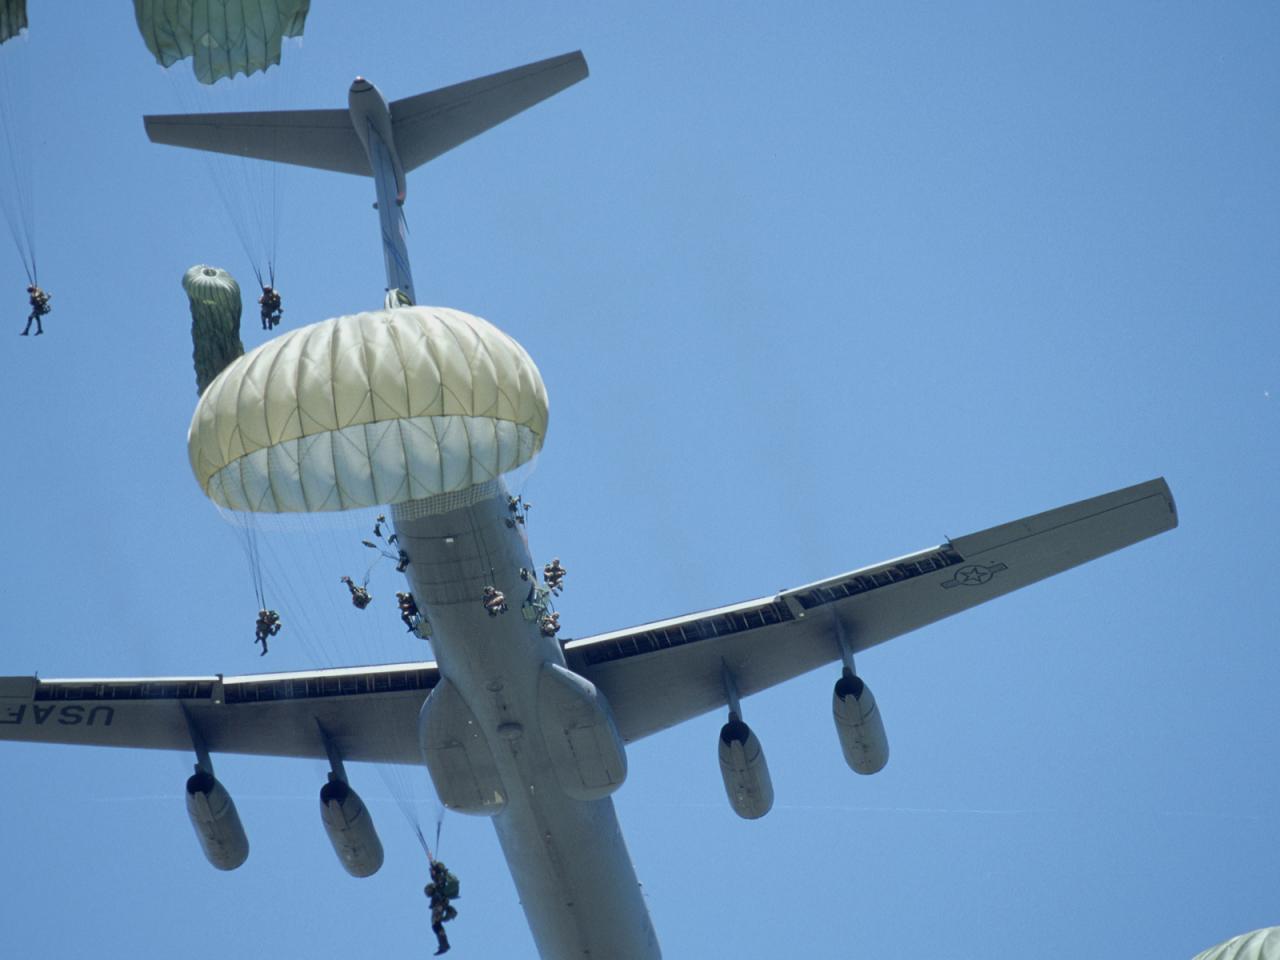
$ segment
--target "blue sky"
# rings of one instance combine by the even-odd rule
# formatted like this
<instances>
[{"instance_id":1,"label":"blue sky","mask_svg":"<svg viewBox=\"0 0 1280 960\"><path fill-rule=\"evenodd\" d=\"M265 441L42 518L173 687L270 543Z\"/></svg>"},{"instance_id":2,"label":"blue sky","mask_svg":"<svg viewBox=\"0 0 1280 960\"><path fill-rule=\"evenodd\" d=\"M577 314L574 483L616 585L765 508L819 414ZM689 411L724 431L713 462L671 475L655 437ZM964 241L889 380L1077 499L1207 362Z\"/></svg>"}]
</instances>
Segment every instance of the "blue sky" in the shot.
<instances>
[{"instance_id":1,"label":"blue sky","mask_svg":"<svg viewBox=\"0 0 1280 960\"><path fill-rule=\"evenodd\" d=\"M1238 932L1274 923L1275 759L1277 429L1280 424L1280 13L1273 4L808 4L801 12L768 5L423 4L316 4L285 95L293 107L340 106L357 72L395 98L581 47L593 71L588 81L411 175L406 209L419 299L484 315L527 347L547 381L553 415L545 450L527 481L534 556L560 555L572 573L558 609L572 637L767 594L1161 474L1181 510L1179 530L866 653L858 664L884 711L893 756L882 774L860 779L844 768L829 717L833 666L746 701L743 709L767 750L778 802L764 821L740 822L727 807L715 762L716 714L635 744L617 808L666 956L1187 957ZM381 650L377 627L309 639L286 629L263 662L252 645L253 594L239 542L191 478L183 441L195 400L183 270L201 261L229 268L249 290L253 274L200 158L146 142L140 115L183 110L188 94L151 62L125 5L33 3L28 59L40 278L56 298L45 337L21 339L25 279L16 253L0 254L11 333L0 354L5 434L0 674L56 676L237 673L317 667L316 649ZM389 856L377 877L357 882L341 872L316 821L322 764L223 756L216 770L236 798L254 850L242 870L220 875L201 859L182 805L188 756L4 744L0 925L11 956L223 955L420 956L429 948L422 858L384 780L370 767L350 771L375 813ZM278 272L289 327L379 304L383 283L370 181L288 168L279 173ZM441 851L464 882L454 941L459 956L532 956L532 944L489 824L448 816ZM301 581L294 600L324 610L335 584ZM390 616L387 659L411 657ZM245 345L262 342L249 314Z\"/></svg>"}]
</instances>

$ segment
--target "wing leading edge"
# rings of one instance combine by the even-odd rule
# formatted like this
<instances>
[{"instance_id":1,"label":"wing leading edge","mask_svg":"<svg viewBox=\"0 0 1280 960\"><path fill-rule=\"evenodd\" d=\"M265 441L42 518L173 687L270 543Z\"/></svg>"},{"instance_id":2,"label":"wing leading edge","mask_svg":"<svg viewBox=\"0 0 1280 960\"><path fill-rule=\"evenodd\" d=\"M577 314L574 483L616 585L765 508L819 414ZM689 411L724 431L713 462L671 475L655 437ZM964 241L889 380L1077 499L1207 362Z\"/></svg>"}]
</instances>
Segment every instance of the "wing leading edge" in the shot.
<instances>
[{"instance_id":1,"label":"wing leading edge","mask_svg":"<svg viewBox=\"0 0 1280 960\"><path fill-rule=\"evenodd\" d=\"M727 666L741 695L752 694L840 659L839 630L856 653L1177 526L1176 508L1166 481L1158 479L988 529L889 561L743 603L568 642L564 650L569 666L596 684L609 699L621 736L631 742L727 704L721 673ZM417 712L440 677L434 662L238 677L46 680L29 677L0 677L0 740L182 750L192 750L188 715L212 752L323 758L326 754L319 723L347 760L421 764L416 734Z\"/></svg>"},{"instance_id":2,"label":"wing leading edge","mask_svg":"<svg viewBox=\"0 0 1280 960\"><path fill-rule=\"evenodd\" d=\"M721 670L729 668L741 695L752 694L840 659L839 630L856 653L1175 527L1178 515L1169 487L1161 478L994 527L909 555L753 601L570 642L565 650L569 665L604 691L622 736L630 742L727 704Z\"/></svg>"},{"instance_id":3,"label":"wing leading edge","mask_svg":"<svg viewBox=\"0 0 1280 960\"><path fill-rule=\"evenodd\" d=\"M435 663L406 663L374 667L232 677L215 676L151 679L94 679L42 680L32 677L0 677L0 740L192 751L190 723L199 731L210 752L313 758L327 757L319 723L347 760L416 764L422 763L416 733L417 717L426 696L439 680Z\"/></svg>"}]
</instances>

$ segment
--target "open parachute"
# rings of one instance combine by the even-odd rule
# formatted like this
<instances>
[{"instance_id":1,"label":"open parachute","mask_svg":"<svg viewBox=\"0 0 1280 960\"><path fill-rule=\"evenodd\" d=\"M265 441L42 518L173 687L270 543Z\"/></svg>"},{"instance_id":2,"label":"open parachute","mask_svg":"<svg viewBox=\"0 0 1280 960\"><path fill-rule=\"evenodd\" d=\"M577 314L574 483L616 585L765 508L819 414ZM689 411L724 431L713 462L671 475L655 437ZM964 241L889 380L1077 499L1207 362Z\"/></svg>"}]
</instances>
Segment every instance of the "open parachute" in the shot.
<instances>
[{"instance_id":1,"label":"open parachute","mask_svg":"<svg viewBox=\"0 0 1280 960\"><path fill-rule=\"evenodd\" d=\"M193 358L198 392L202 393L221 371L245 352L240 336L241 298L239 285L227 271L206 265L195 265L185 272L182 283L189 299L192 321Z\"/></svg>"},{"instance_id":2,"label":"open parachute","mask_svg":"<svg viewBox=\"0 0 1280 960\"><path fill-rule=\"evenodd\" d=\"M478 486L528 462L542 446L548 419L546 390L534 362L517 342L483 319L445 308L412 307L368 312L324 321L280 336L234 361L203 393L190 424L188 451L193 472L207 495L219 505L234 510L271 513L332 511L405 502Z\"/></svg>"},{"instance_id":3,"label":"open parachute","mask_svg":"<svg viewBox=\"0 0 1280 960\"><path fill-rule=\"evenodd\" d=\"M1280 927L1270 927L1237 936L1197 955L1193 960L1280 960Z\"/></svg>"},{"instance_id":4,"label":"open parachute","mask_svg":"<svg viewBox=\"0 0 1280 960\"><path fill-rule=\"evenodd\" d=\"M0 0L0 43L7 41L27 27L26 0Z\"/></svg>"},{"instance_id":5,"label":"open parachute","mask_svg":"<svg viewBox=\"0 0 1280 960\"><path fill-rule=\"evenodd\" d=\"M136 24L146 46L169 80L170 91L183 113L233 112L284 109L292 105L292 90L298 81L296 66L281 66L283 46L289 38L299 48L311 0L134 0ZM218 195L248 259L260 287L276 289L277 244L280 214L285 206L274 164L245 157L202 155L209 184ZM190 60L190 73L177 65ZM298 49L288 55L296 61Z\"/></svg>"},{"instance_id":6,"label":"open parachute","mask_svg":"<svg viewBox=\"0 0 1280 960\"><path fill-rule=\"evenodd\" d=\"M195 75L202 84L213 84L220 79L266 71L269 67L280 63L283 38L301 36L311 0L134 0L138 28L147 46L159 64L166 67L190 57Z\"/></svg>"},{"instance_id":7,"label":"open parachute","mask_svg":"<svg viewBox=\"0 0 1280 960\"><path fill-rule=\"evenodd\" d=\"M38 284L36 245L36 215L33 146L35 138L30 135L33 125L31 101L31 55L28 47L26 0L0 0L0 165L4 172L0 179L0 203L9 231L30 283Z\"/></svg>"}]
</instances>

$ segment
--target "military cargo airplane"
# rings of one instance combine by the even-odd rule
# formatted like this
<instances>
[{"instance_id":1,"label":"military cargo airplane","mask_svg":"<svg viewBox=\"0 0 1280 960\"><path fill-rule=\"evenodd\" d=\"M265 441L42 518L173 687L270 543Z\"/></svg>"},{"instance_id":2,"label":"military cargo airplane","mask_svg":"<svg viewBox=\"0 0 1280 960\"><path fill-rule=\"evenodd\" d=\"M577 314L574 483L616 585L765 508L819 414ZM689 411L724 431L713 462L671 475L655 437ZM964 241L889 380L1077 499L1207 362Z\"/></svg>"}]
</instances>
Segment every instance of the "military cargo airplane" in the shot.
<instances>
[{"instance_id":1,"label":"military cargo airplane","mask_svg":"<svg viewBox=\"0 0 1280 960\"><path fill-rule=\"evenodd\" d=\"M729 806L742 818L768 813L774 793L761 742L746 721L745 698L812 670L836 663L832 704L835 734L850 768L871 775L887 763L888 745L878 704L854 664L862 651L1177 526L1176 504L1164 479L1154 479L769 596L566 642L539 628L540 592L528 582L534 568L523 524L512 522L512 500L499 476L463 489L391 503L395 534L409 560L405 576L429 623L436 661L254 675L119 679L0 678L0 739L194 752L197 766L185 789L190 817L205 854L215 867L232 870L248 856L248 842L231 797L214 774L213 754L238 754L327 759L332 769L321 791L322 822L345 869L366 877L382 864L382 848L366 808L347 780L345 761L425 765L446 808L492 819L540 957L653 960L661 954L611 797L627 778L626 745L710 711L725 712L716 748ZM158 142L374 176L386 268L387 314L416 309L402 220L406 171L585 77L586 61L574 53L389 104L363 77L352 83L348 110L148 117L146 130ZM490 601L494 595L529 599L505 616Z\"/></svg>"}]
</instances>

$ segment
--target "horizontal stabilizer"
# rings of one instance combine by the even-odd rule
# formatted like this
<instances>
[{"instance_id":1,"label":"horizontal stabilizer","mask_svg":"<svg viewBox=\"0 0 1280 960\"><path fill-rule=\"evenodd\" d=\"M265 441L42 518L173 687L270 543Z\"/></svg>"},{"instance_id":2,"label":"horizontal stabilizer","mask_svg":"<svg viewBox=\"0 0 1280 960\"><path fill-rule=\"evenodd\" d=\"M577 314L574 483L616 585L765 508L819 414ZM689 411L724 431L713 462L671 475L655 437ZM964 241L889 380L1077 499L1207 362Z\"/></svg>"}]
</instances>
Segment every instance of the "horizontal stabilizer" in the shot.
<instances>
[{"instance_id":1,"label":"horizontal stabilizer","mask_svg":"<svg viewBox=\"0 0 1280 960\"><path fill-rule=\"evenodd\" d=\"M344 109L190 114L145 116L144 122L148 137L156 143L305 166L346 173L371 176L372 172L365 150L354 130L348 110Z\"/></svg>"},{"instance_id":2,"label":"horizontal stabilizer","mask_svg":"<svg viewBox=\"0 0 1280 960\"><path fill-rule=\"evenodd\" d=\"M584 55L578 51L396 101L390 105L395 142L405 172L421 165L578 82L589 74Z\"/></svg>"},{"instance_id":3,"label":"horizontal stabilizer","mask_svg":"<svg viewBox=\"0 0 1280 960\"><path fill-rule=\"evenodd\" d=\"M411 170L587 77L588 70L582 52L574 52L390 103L393 140L403 171ZM347 109L156 115L143 117L148 137L157 143L372 177L370 162Z\"/></svg>"}]
</instances>

